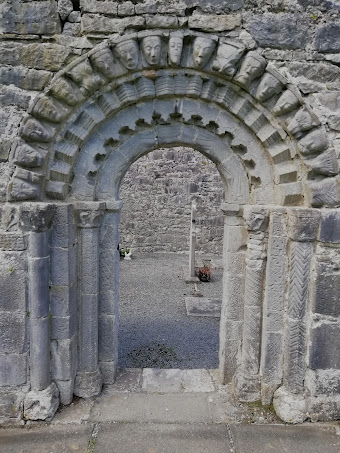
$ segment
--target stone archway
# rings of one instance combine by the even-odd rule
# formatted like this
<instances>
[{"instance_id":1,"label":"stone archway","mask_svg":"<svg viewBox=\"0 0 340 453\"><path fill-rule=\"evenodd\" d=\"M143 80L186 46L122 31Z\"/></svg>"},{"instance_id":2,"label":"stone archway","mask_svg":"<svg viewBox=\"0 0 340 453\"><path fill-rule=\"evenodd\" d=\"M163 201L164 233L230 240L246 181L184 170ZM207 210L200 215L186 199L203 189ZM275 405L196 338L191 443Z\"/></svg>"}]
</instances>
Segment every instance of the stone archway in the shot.
<instances>
[{"instance_id":1,"label":"stone archway","mask_svg":"<svg viewBox=\"0 0 340 453\"><path fill-rule=\"evenodd\" d=\"M289 392L303 394L307 344L306 332L309 274L320 213L311 207L338 206L340 197L336 156L319 121L296 89L258 53L245 51L240 42L194 32L148 31L110 39L74 62L57 74L44 94L34 100L20 128L20 136L13 146L11 158L16 167L8 192L9 203L25 201L23 212L39 210L39 217L52 204L57 213L53 226L51 249L52 271L61 248L70 268L78 270L78 287L76 295L74 274L52 275L52 297L62 286L68 294L66 316L56 316L52 323L67 331L66 338L55 338L57 350L63 339L72 340L67 360L74 365L78 343L78 366L67 373L68 379L54 378L61 393L73 397L73 374L76 369L75 393L81 397L99 393L102 382L113 383L117 364L117 307L118 259L119 185L129 166L142 155L156 148L183 145L196 149L215 162L226 185L224 256L225 273L220 342L220 370L222 383L234 380L240 399L270 402L275 391L283 383ZM37 239L34 234L47 229L47 222L31 236L31 247L34 258L46 258L46 246L36 249ZM49 343L48 331L39 330L32 317L31 330L45 344ZM78 302L78 336L70 324L77 309ZM37 275L31 274L29 288L35 288ZM75 213L78 240L74 239L73 209ZM46 299L48 284L45 274L42 293ZM57 231L67 231L62 246ZM44 385L37 385L39 392L50 378L44 374ZM39 304L39 296L36 301L31 294L31 304ZM39 360L32 367L31 374L39 365ZM46 245L45 232L40 241ZM288 285L288 303L284 297Z\"/></svg>"}]
</instances>

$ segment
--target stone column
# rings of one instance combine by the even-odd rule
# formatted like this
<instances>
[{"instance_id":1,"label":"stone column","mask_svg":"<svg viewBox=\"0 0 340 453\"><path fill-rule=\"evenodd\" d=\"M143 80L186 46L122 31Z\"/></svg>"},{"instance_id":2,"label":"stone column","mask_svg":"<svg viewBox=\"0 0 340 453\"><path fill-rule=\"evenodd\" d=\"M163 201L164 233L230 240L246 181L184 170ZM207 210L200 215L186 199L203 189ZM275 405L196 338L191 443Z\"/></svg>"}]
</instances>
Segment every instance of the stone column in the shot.
<instances>
[{"instance_id":1,"label":"stone column","mask_svg":"<svg viewBox=\"0 0 340 453\"><path fill-rule=\"evenodd\" d=\"M219 369L221 382L225 384L231 382L236 372L238 366L237 359L239 351L241 346L244 298L245 247L247 242L247 231L244 225L244 220L242 216L242 207L237 204L222 203L221 208L225 215L223 258L224 273L223 274L223 291L221 312L220 331Z\"/></svg>"},{"instance_id":2,"label":"stone column","mask_svg":"<svg viewBox=\"0 0 340 453\"><path fill-rule=\"evenodd\" d=\"M282 384L283 366L283 350L284 338L283 334L287 279L288 251L288 241L286 223L286 209L279 207L271 208L266 272L266 280L263 310L262 343L261 358L261 398L262 404L267 405L271 404L274 392Z\"/></svg>"},{"instance_id":3,"label":"stone column","mask_svg":"<svg viewBox=\"0 0 340 453\"><path fill-rule=\"evenodd\" d=\"M29 313L30 365L30 375L31 391L25 396L24 409L25 418L34 420L41 419L51 419L59 405L58 390L55 384L51 382L50 366L49 297L49 233L55 208L49 204L23 204L20 209L20 228L29 233L28 283L29 289Z\"/></svg>"},{"instance_id":4,"label":"stone column","mask_svg":"<svg viewBox=\"0 0 340 453\"><path fill-rule=\"evenodd\" d=\"M98 364L98 308L99 286L99 229L104 211L105 207L105 203L101 202L82 202L77 204L76 209L78 232L78 298L79 304L78 308L79 318L78 341L78 369L76 377L74 392L77 396L84 397L91 397L99 394L102 386L102 378Z\"/></svg>"},{"instance_id":5,"label":"stone column","mask_svg":"<svg viewBox=\"0 0 340 453\"><path fill-rule=\"evenodd\" d=\"M236 387L239 398L244 401L256 401L260 399L260 378L259 374L260 366L261 340L262 313L263 290L266 260L267 236L266 232L268 221L268 209L264 207L252 206L248 206L244 208L244 216L249 233L246 256L245 288L243 333L241 366L236 378Z\"/></svg>"},{"instance_id":6,"label":"stone column","mask_svg":"<svg viewBox=\"0 0 340 453\"><path fill-rule=\"evenodd\" d=\"M114 201L110 202L106 202L106 208L100 230L100 256L99 267L100 271L99 290L99 364L104 384L114 384L118 364L118 308L119 286L119 267L120 257L118 249L119 241L119 234L118 230L120 217L120 212L122 205L122 201Z\"/></svg>"},{"instance_id":7,"label":"stone column","mask_svg":"<svg viewBox=\"0 0 340 453\"><path fill-rule=\"evenodd\" d=\"M274 393L274 407L279 417L286 421L301 422L306 418L307 402L304 394L306 373L308 331L311 320L308 311L308 305L310 297L312 259L313 255L313 243L316 239L318 231L321 211L315 209L297 208L290 208L288 212L288 235L290 239L289 250L289 270L288 293L288 303L286 313L283 378L283 385Z\"/></svg>"}]
</instances>

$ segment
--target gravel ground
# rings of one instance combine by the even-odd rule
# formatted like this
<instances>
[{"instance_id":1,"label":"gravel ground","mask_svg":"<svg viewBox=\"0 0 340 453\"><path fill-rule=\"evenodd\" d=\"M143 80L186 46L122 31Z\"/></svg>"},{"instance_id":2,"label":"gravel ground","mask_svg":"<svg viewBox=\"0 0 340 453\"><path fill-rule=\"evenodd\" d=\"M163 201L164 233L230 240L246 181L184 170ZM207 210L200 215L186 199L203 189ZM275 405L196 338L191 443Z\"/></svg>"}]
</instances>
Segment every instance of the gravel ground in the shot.
<instances>
[{"instance_id":1,"label":"gravel ground","mask_svg":"<svg viewBox=\"0 0 340 453\"><path fill-rule=\"evenodd\" d=\"M184 254L167 253L143 254L134 254L131 261L121 260L120 266L119 337L119 367L140 368L214 368L218 368L219 326L219 319L203 317L187 317L184 296L190 296L194 288L193 284L185 284L184 277L188 268L188 257ZM210 282L197 285L205 297L222 298L222 270L220 266L221 260L213 259L212 264L212 278ZM196 264L200 265L200 259Z\"/></svg>"}]
</instances>

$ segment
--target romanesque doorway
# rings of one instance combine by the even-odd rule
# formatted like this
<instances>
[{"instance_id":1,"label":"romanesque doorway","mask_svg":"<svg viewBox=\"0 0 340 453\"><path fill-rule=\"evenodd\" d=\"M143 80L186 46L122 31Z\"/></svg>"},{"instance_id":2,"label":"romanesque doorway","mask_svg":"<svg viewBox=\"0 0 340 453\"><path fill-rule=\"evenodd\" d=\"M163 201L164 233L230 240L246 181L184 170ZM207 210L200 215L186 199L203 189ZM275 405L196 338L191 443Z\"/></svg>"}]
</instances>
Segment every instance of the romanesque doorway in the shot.
<instances>
[{"instance_id":1,"label":"romanesque doorway","mask_svg":"<svg viewBox=\"0 0 340 453\"><path fill-rule=\"evenodd\" d=\"M223 214L219 207L224 199L224 185L215 165L200 153L189 148L175 148L156 150L137 160L125 175L120 192L120 197L123 202L120 224L120 250L133 249L132 260L120 259L119 314L119 367L132 368L218 368L219 330L219 314L214 306L222 302L222 287ZM189 244L191 205L194 200L198 207L196 226L196 266L203 266L203 261L210 260L212 274L209 283L196 283L186 283L189 269ZM197 295L196 299L192 299L192 294Z\"/></svg>"}]
</instances>

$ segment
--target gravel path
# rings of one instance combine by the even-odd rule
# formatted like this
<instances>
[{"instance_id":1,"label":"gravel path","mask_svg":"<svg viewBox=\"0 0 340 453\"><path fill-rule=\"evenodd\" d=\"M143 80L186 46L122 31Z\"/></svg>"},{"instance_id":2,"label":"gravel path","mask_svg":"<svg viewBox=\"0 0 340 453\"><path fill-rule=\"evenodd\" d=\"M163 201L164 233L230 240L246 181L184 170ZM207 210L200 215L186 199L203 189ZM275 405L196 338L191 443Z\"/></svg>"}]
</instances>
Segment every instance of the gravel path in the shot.
<instances>
[{"instance_id":1,"label":"gravel path","mask_svg":"<svg viewBox=\"0 0 340 453\"><path fill-rule=\"evenodd\" d=\"M185 284L184 276L188 266L188 255L171 253L165 254L135 254L131 261L121 260L120 267L120 286L119 317L120 322L119 337L119 366L137 368L214 368L218 368L219 324L219 319L202 317L187 317L184 296L190 296L194 288L192 284ZM222 268L213 269L219 263L212 261L212 281L198 285L204 297L222 298Z\"/></svg>"}]
</instances>

